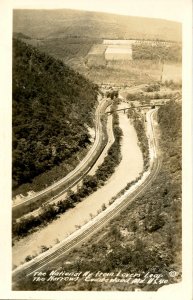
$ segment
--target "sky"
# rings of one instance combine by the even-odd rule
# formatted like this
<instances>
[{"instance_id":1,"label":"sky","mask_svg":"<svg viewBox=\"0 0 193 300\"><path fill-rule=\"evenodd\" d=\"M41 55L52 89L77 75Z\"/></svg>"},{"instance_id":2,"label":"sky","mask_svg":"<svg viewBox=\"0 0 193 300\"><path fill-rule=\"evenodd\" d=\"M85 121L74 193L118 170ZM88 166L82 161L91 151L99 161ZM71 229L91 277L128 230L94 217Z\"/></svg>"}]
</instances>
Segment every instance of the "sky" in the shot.
<instances>
[{"instance_id":1,"label":"sky","mask_svg":"<svg viewBox=\"0 0 193 300\"><path fill-rule=\"evenodd\" d=\"M148 17L159 18L177 21L182 22L188 12L191 8L190 6L191 0L26 0L14 0L13 2L14 8L44 8L48 9L61 8L65 8L85 10L94 11L99 11L126 15L141 16Z\"/></svg>"}]
</instances>

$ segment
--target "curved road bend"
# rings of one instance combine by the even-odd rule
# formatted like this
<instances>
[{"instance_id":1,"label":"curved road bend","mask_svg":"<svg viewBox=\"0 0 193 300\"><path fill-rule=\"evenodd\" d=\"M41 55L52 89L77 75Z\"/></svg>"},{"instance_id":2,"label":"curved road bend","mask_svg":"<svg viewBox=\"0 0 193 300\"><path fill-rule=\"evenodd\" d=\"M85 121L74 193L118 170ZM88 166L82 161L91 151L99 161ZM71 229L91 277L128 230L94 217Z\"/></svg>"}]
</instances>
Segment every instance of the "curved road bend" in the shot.
<instances>
[{"instance_id":1,"label":"curved road bend","mask_svg":"<svg viewBox=\"0 0 193 300\"><path fill-rule=\"evenodd\" d=\"M26 257L29 255L36 256L40 254L42 245L44 245L50 248L60 241L64 241L65 238L87 223L92 218L98 214L103 204L109 207L109 201L122 190L124 189L127 184L138 177L143 171L143 159L141 151L138 144L137 134L134 128L126 114L120 112L119 117L119 126L122 130L123 134L120 147L121 159L115 170L105 183L105 184L98 189L82 201L76 204L74 208L68 210L46 226L41 228L25 237L19 240L14 242L13 251L13 265L16 267L25 262ZM65 196L61 196L63 200ZM34 210L31 214L35 214Z\"/></svg>"},{"instance_id":2,"label":"curved road bend","mask_svg":"<svg viewBox=\"0 0 193 300\"><path fill-rule=\"evenodd\" d=\"M100 120L100 115L105 107L106 103L106 99L104 98L100 101L95 113L96 126L95 131L95 140L93 145L89 152L88 152L86 156L80 163L77 167L66 176L60 180L48 187L41 191L36 193L30 197L29 197L25 200L19 203L12 206L12 210L14 211L18 209L27 204L27 205L34 202L39 199L46 194L59 187L69 180L73 180L71 179L77 175L77 174L82 172L85 166L88 162L92 155L97 151L97 147L99 146L102 129L102 126ZM132 87L131 87L127 89L127 92L140 90L144 85L144 84L136 86ZM71 183L68 188L70 188L79 181L82 177L80 173L80 178L76 179L75 182ZM65 190L60 193L59 194L59 195L67 190L67 187Z\"/></svg>"},{"instance_id":3,"label":"curved road bend","mask_svg":"<svg viewBox=\"0 0 193 300\"><path fill-rule=\"evenodd\" d=\"M90 175L93 176L98 168L103 162L105 158L108 154L108 151L111 146L115 140L113 131L113 127L112 120L113 122L112 115L109 115L107 121L106 127L107 131L107 138L108 138L106 146L105 146L100 155L97 159L93 166L91 166L91 167L86 175ZM45 202L45 203L49 202L51 204L65 198L59 198L64 195L65 191L72 187L72 191L76 191L79 184L81 185L82 179L84 178L79 178L69 186L66 189L59 193L51 199Z\"/></svg>"},{"instance_id":4,"label":"curved road bend","mask_svg":"<svg viewBox=\"0 0 193 300\"><path fill-rule=\"evenodd\" d=\"M114 137L112 119L112 115L109 115L107 121L107 131L108 141L105 147L99 157L91 168L88 172L87 175L89 175L93 176L98 168L103 162L105 158L108 154L108 151L115 139ZM56 203L61 200L64 200L66 196L66 195L65 191L70 188L71 188L72 185L72 191L76 192L79 185L81 185L82 179L78 178L77 181L75 181L67 188L63 190L56 195L50 199L47 200L43 203L48 204L46 203L52 204ZM40 207L30 212L25 214L25 218L32 216L37 216L42 212L41 207Z\"/></svg>"},{"instance_id":5,"label":"curved road bend","mask_svg":"<svg viewBox=\"0 0 193 300\"><path fill-rule=\"evenodd\" d=\"M96 126L95 131L95 139L94 143L92 147L89 151L86 156L80 163L77 167L66 176L60 180L45 189L41 191L36 193L36 194L25 200L20 203L16 204L12 206L12 209L15 210L31 202L34 202L39 199L44 195L49 192L59 187L65 183L72 179L79 174L82 179L82 175L81 172L83 172L89 162L97 151L98 146L100 145L102 133L102 125L100 121L100 116L105 108L106 104L107 105L106 101L107 102L105 98L103 98L99 103L95 113ZM78 181L76 179L75 183Z\"/></svg>"},{"instance_id":6,"label":"curved road bend","mask_svg":"<svg viewBox=\"0 0 193 300\"><path fill-rule=\"evenodd\" d=\"M136 187L130 189L122 196L118 199L112 204L104 211L92 220L86 224L80 229L75 232L70 236L62 242L44 253L38 256L31 261L22 265L17 268L12 272L12 276L13 284L19 280L18 276L23 278L23 276L28 276L32 274L36 271L40 270L54 261L60 258L74 248L81 244L99 230L105 225L113 218L126 208L130 202L134 200L144 192L151 184L156 177L159 172L161 164L159 157L156 152L154 155L154 159L150 167L151 171L147 171L137 183ZM155 139L152 125L151 139L153 144L154 151L157 151L155 143ZM158 110L154 108L149 115L152 124L152 117L154 113Z\"/></svg>"}]
</instances>

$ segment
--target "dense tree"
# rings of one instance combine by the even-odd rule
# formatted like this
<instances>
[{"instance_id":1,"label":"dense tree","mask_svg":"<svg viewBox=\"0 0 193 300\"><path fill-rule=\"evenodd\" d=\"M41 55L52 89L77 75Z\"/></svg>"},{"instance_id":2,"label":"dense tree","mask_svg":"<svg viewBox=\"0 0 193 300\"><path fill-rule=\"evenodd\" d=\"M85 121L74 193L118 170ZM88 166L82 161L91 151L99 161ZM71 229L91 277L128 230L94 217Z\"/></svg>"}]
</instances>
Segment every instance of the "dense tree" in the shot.
<instances>
[{"instance_id":1,"label":"dense tree","mask_svg":"<svg viewBox=\"0 0 193 300\"><path fill-rule=\"evenodd\" d=\"M81 201L95 191L112 175L116 167L119 163L121 158L120 149L120 144L122 133L122 131L119 126L118 116L116 112L113 116L113 128L115 137L115 141L108 151L108 156L106 156L103 162L99 167L94 175L88 175L84 177L81 187L79 187L77 192L75 193L71 190L68 191L66 199L60 200L57 204L49 205L42 205L42 212L37 216L32 216L29 218L22 218L17 222L13 221L12 231L14 236L22 237L30 233L31 231L36 230L39 225L45 225L49 222L53 221L58 215L63 213L69 209L74 207L76 203ZM101 209L105 211L106 207L104 203ZM114 104L114 105L116 109L116 104Z\"/></svg>"},{"instance_id":2,"label":"dense tree","mask_svg":"<svg viewBox=\"0 0 193 300\"><path fill-rule=\"evenodd\" d=\"M13 189L25 183L31 182L34 178L64 161L68 164L69 159L90 143L87 126L93 126L94 110L96 105L97 91L97 86L87 80L76 72L70 69L60 61L40 52L35 48L17 39L13 39Z\"/></svg>"},{"instance_id":3,"label":"dense tree","mask_svg":"<svg viewBox=\"0 0 193 300\"><path fill-rule=\"evenodd\" d=\"M144 59L151 60L173 62L181 62L182 56L182 49L180 44L176 44L166 45L159 43L153 45L145 43L143 43L138 45L133 44L132 46L133 54L133 59L137 59L144 60Z\"/></svg>"}]
</instances>

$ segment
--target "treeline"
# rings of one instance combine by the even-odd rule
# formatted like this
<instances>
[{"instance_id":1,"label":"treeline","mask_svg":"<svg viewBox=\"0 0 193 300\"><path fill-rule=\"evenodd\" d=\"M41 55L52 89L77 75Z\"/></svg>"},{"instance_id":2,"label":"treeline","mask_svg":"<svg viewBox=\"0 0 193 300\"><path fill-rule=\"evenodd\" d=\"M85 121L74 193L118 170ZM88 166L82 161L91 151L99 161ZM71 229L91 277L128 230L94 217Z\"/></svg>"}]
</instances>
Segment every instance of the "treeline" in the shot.
<instances>
[{"instance_id":1,"label":"treeline","mask_svg":"<svg viewBox=\"0 0 193 300\"><path fill-rule=\"evenodd\" d=\"M56 218L67 210L74 207L77 203L81 201L95 191L104 184L107 180L113 173L116 167L119 163L121 159L120 144L121 139L122 135L122 131L119 127L119 122L117 112L113 116L113 130L115 138L114 142L108 151L108 154L105 158L103 162L98 168L94 176L87 175L83 180L82 186L77 189L79 190L75 193L70 191L67 198L58 202L55 204L49 204L42 207L42 212L37 216L32 216L25 218L21 218L20 221L13 220L12 228L12 232L14 237L22 237L26 235L31 231L35 231L39 225L44 226Z\"/></svg>"},{"instance_id":2,"label":"treeline","mask_svg":"<svg viewBox=\"0 0 193 300\"><path fill-rule=\"evenodd\" d=\"M182 49L180 44L165 45L159 44L153 45L144 43L139 45L133 44L132 47L132 55L133 59L146 60L166 61L169 62L177 62L181 63L182 57Z\"/></svg>"},{"instance_id":3,"label":"treeline","mask_svg":"<svg viewBox=\"0 0 193 300\"><path fill-rule=\"evenodd\" d=\"M130 101L141 101L139 102L145 101L157 99L170 99L176 96L177 93L178 95L178 92L175 93L175 94L171 92L171 93L160 93L155 91L155 93L151 94L145 94L142 92L132 93L128 93L126 97L127 100ZM146 92L149 93L150 91L147 87L148 90L144 92ZM151 91L152 92L153 92L152 88L150 86Z\"/></svg>"},{"instance_id":4,"label":"treeline","mask_svg":"<svg viewBox=\"0 0 193 300\"><path fill-rule=\"evenodd\" d=\"M161 129L162 127L162 135L160 140L160 144L166 158L167 166L172 177L177 180L175 173L181 172L182 163L181 142L182 135L181 128L181 106L174 101L170 101L170 103L160 108L158 112L158 124L159 122Z\"/></svg>"},{"instance_id":5,"label":"treeline","mask_svg":"<svg viewBox=\"0 0 193 300\"><path fill-rule=\"evenodd\" d=\"M130 203L128 207L119 216L115 218L100 232L94 235L88 242L74 250L61 260L54 264L55 270L59 267L64 268L66 272L77 270L95 272L113 272L117 274L120 270L124 273L134 274L139 273L143 279L143 274L149 272L154 275L159 274L171 284L181 280L181 105L172 101L166 105L159 108L158 115L158 119L160 130L160 146L162 161L162 167L157 177L143 194ZM136 283L132 284L116 283L85 282L83 279L76 282L62 282L52 283L46 282L46 284L32 282L32 278L28 278L25 282L25 289L34 290L89 290L94 291L107 290L132 291L139 287L142 291L157 290L162 284L157 284ZM171 270L176 271L177 276L173 277L169 276ZM17 287L23 289L23 283ZM71 262L67 266L66 261ZM50 271L54 267L50 266Z\"/></svg>"},{"instance_id":6,"label":"treeline","mask_svg":"<svg viewBox=\"0 0 193 300\"><path fill-rule=\"evenodd\" d=\"M96 85L91 83L82 76L68 67L61 61L40 52L35 48L17 39L13 39L13 190L26 183L32 183L37 176L42 174L65 162L64 173L59 176L63 176L67 173L72 159L76 160L79 153L86 148L90 141L90 137L88 131L87 126L93 127L94 113L97 101L97 95L98 89ZM37 190L44 188L46 184L45 177L36 188ZM53 173L53 180L56 179Z\"/></svg>"},{"instance_id":7,"label":"treeline","mask_svg":"<svg viewBox=\"0 0 193 300\"><path fill-rule=\"evenodd\" d=\"M142 153L143 158L144 170L144 171L148 169L149 165L149 146L145 128L144 124L144 120L138 113L133 110L128 110L128 118L130 118L131 119L137 134L138 142L140 148Z\"/></svg>"}]
</instances>

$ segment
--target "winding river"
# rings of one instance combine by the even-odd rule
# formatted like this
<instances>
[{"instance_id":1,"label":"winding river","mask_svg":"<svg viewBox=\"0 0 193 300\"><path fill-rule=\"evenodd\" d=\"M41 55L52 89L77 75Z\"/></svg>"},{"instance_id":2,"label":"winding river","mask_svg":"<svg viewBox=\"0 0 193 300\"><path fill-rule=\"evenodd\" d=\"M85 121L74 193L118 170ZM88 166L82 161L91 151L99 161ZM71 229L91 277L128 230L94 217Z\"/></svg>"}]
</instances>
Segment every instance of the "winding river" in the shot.
<instances>
[{"instance_id":1,"label":"winding river","mask_svg":"<svg viewBox=\"0 0 193 300\"><path fill-rule=\"evenodd\" d=\"M138 141L135 129L128 119L127 115L120 111L119 116L119 124L123 134L121 145L121 151L122 159L120 163L116 168L115 172L108 180L105 185L92 194L83 201L77 204L75 208L71 209L47 226L15 243L13 247L13 265L17 266L23 262L28 255L36 255L40 253L42 245L49 247L53 246L58 241L62 240L71 233L75 231L78 226L82 226L84 224L99 212L103 204L108 205L110 200L114 196L127 185L127 183L135 179L143 169L143 161L142 154L138 145Z\"/></svg>"}]
</instances>

